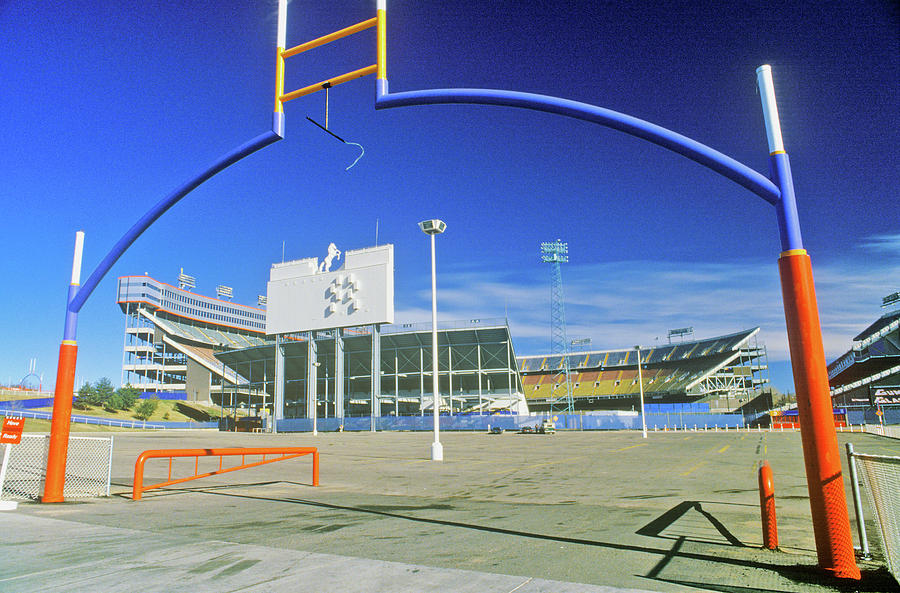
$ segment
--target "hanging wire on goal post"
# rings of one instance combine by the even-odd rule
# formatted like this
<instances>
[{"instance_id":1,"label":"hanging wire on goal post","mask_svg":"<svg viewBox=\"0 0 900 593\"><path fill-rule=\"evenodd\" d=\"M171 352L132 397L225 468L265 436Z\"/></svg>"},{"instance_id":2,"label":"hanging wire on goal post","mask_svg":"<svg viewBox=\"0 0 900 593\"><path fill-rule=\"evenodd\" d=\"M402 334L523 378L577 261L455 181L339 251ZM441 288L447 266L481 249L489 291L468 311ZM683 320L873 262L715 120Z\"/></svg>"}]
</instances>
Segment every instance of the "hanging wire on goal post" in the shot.
<instances>
[{"instance_id":1,"label":"hanging wire on goal post","mask_svg":"<svg viewBox=\"0 0 900 593\"><path fill-rule=\"evenodd\" d=\"M326 82L322 86L325 90L325 124L324 126L306 115L306 119L330 135L344 144L356 146L360 149L360 153L354 161L344 170L347 171L356 165L365 153L364 147L360 144L355 142L351 142L344 139L328 129L329 111L329 90L333 84Z\"/></svg>"}]
</instances>

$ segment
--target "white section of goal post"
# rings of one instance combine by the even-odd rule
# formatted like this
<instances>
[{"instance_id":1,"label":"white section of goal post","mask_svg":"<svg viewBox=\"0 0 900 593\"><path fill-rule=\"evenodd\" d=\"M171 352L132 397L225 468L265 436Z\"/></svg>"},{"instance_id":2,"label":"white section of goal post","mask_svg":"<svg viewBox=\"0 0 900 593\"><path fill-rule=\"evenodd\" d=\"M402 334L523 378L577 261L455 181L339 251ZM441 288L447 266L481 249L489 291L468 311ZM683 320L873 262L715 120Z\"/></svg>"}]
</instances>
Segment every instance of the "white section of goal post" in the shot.
<instances>
[{"instance_id":1,"label":"white section of goal post","mask_svg":"<svg viewBox=\"0 0 900 593\"><path fill-rule=\"evenodd\" d=\"M284 49L286 46L287 11L288 0L278 0L277 36L277 47Z\"/></svg>"}]
</instances>

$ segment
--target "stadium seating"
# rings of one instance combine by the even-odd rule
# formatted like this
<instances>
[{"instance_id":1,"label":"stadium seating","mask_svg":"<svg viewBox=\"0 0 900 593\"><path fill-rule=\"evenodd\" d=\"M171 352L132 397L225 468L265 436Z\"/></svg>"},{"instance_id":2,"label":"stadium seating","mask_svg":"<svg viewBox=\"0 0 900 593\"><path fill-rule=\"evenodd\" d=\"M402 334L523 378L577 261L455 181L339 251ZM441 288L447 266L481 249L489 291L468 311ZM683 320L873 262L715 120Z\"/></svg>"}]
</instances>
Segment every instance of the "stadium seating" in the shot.
<instances>
[{"instance_id":1,"label":"stadium seating","mask_svg":"<svg viewBox=\"0 0 900 593\"><path fill-rule=\"evenodd\" d=\"M636 351L632 349L588 352L569 355L570 368L573 373L572 392L577 409L604 408L603 402L633 398L642 390L652 397L685 401L713 395L714 381L704 382L713 376L730 379L746 379L738 383L757 387L767 382L764 378L753 375L766 365L758 359L764 355L765 348L749 344L750 339L758 333L759 327L725 336L653 347L641 351L642 385L638 384ZM561 356L518 357L518 365L532 409L540 409L541 401L550 397L562 360Z\"/></svg>"}]
</instances>

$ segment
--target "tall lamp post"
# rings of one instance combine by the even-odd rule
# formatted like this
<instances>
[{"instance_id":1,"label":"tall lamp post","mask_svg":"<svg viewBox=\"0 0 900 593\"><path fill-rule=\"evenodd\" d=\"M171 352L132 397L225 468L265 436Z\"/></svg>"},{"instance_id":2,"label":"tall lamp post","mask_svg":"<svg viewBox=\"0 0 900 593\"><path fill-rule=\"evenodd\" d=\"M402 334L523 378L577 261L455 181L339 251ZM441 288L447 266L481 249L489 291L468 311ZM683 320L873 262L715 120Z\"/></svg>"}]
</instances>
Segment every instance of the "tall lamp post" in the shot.
<instances>
[{"instance_id":1,"label":"tall lamp post","mask_svg":"<svg viewBox=\"0 0 900 593\"><path fill-rule=\"evenodd\" d=\"M431 448L431 460L436 461L443 460L443 450L439 438L439 393L438 370L438 349L437 326L435 246L435 236L445 231L446 225L443 221L436 219L421 221L418 225L422 231L430 236L431 242L431 272L432 294L432 359L433 381L433 404L434 438Z\"/></svg>"},{"instance_id":2,"label":"tall lamp post","mask_svg":"<svg viewBox=\"0 0 900 593\"><path fill-rule=\"evenodd\" d=\"M640 346L636 345L635 347L637 354L638 380L639 386L641 412L640 410L642 425L642 434L643 438L647 438L647 431L644 404L644 393L642 379L641 359Z\"/></svg>"}]
</instances>

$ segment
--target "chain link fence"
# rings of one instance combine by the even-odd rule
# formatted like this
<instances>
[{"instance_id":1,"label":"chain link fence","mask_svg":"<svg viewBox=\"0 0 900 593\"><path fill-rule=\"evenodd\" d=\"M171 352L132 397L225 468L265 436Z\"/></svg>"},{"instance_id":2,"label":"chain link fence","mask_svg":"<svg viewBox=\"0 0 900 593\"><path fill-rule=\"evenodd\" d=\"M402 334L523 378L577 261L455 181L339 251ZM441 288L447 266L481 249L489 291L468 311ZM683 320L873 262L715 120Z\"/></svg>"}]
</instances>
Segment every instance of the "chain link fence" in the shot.
<instances>
[{"instance_id":1,"label":"chain link fence","mask_svg":"<svg viewBox=\"0 0 900 593\"><path fill-rule=\"evenodd\" d=\"M888 570L900 581L900 457L864 454L852 452L849 448L850 458L859 470L869 503L874 510L875 518Z\"/></svg>"},{"instance_id":2,"label":"chain link fence","mask_svg":"<svg viewBox=\"0 0 900 593\"><path fill-rule=\"evenodd\" d=\"M65 487L63 494L65 498L80 498L109 496L110 487L113 441L111 437L70 437L67 454ZM3 455L4 465L0 482L0 499L13 500L37 500L43 496L49 441L49 435L34 435L24 434L20 443L15 445L7 445Z\"/></svg>"}]
</instances>

